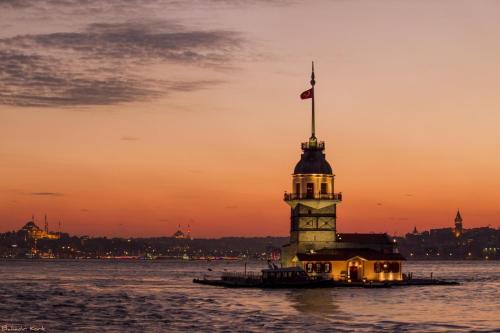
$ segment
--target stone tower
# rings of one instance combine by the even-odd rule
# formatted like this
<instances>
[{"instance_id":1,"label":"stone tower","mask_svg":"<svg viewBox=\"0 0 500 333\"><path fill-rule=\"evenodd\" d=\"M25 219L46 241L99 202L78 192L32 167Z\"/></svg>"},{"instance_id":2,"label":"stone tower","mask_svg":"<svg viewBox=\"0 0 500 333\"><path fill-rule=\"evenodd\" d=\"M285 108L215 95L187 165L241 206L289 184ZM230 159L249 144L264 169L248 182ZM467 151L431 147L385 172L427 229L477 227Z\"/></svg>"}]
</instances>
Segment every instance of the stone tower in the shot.
<instances>
[{"instance_id":1,"label":"stone tower","mask_svg":"<svg viewBox=\"0 0 500 333\"><path fill-rule=\"evenodd\" d=\"M463 220L460 214L459 210L457 210L457 213L455 219L455 226L454 233L456 238L458 238L462 236L463 231L463 227L462 222Z\"/></svg>"},{"instance_id":2,"label":"stone tower","mask_svg":"<svg viewBox=\"0 0 500 333\"><path fill-rule=\"evenodd\" d=\"M311 136L308 141L301 144L302 154L300 160L295 167L292 177L292 193L285 193L284 201L291 207L290 230L290 243L282 249L282 266L294 266L294 258L297 253L310 253L325 248L334 248L336 239L336 205L342 201L341 193L334 193L334 176L333 171L324 154L325 146L324 142L318 142L315 132L314 88L315 80L314 67L313 66L311 77L312 88L301 95L301 99L312 99L312 115Z\"/></svg>"}]
</instances>

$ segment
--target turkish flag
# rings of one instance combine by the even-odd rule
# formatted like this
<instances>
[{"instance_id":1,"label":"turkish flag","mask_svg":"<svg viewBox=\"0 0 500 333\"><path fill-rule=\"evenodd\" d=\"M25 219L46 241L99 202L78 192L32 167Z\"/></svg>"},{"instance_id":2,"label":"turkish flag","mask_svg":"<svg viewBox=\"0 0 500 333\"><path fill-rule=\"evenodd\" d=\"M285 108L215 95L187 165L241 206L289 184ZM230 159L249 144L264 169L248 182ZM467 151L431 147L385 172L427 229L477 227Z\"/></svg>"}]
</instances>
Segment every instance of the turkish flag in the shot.
<instances>
[{"instance_id":1,"label":"turkish flag","mask_svg":"<svg viewBox=\"0 0 500 333\"><path fill-rule=\"evenodd\" d=\"M308 90L307 90L302 93L301 92L300 98L303 99L308 99L313 98L314 93L314 89L312 88Z\"/></svg>"}]
</instances>

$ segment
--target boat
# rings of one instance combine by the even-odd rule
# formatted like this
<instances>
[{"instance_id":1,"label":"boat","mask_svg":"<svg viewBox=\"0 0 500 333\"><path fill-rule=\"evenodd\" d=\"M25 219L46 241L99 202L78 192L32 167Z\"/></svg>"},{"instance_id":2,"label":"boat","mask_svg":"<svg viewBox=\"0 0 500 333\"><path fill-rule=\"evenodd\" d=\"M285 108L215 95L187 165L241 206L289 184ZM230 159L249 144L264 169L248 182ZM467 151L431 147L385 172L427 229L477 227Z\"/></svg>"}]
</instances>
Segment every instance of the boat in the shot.
<instances>
[{"instance_id":1,"label":"boat","mask_svg":"<svg viewBox=\"0 0 500 333\"><path fill-rule=\"evenodd\" d=\"M288 267L286 268L275 268L263 269L260 274L252 272L247 273L235 272L224 272L220 279L209 279L205 277L202 279L194 279L193 283L234 288L244 287L271 288L309 288L326 287L330 285L331 281L309 276L301 267Z\"/></svg>"}]
</instances>

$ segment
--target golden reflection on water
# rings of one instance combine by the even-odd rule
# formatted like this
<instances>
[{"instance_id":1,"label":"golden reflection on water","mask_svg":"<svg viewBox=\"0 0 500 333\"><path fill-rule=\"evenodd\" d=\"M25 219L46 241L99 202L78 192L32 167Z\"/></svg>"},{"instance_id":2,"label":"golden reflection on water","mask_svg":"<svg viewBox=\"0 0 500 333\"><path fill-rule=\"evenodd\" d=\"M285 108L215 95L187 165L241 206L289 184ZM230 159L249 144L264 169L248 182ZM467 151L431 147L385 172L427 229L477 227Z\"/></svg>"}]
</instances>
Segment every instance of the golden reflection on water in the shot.
<instances>
[{"instance_id":1,"label":"golden reflection on water","mask_svg":"<svg viewBox=\"0 0 500 333\"><path fill-rule=\"evenodd\" d=\"M320 314L325 313L332 314L339 311L339 306L336 304L333 293L329 290L323 289L300 289L287 293L287 298L291 306L300 313L304 313L309 314L309 313Z\"/></svg>"}]
</instances>

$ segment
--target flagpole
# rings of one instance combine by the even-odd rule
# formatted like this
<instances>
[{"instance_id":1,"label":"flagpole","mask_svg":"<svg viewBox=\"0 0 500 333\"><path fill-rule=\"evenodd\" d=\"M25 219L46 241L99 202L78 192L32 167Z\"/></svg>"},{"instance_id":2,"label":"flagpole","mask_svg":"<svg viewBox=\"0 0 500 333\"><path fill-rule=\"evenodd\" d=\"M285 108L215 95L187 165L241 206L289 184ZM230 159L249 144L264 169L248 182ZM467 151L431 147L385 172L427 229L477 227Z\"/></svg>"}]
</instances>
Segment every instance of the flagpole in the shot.
<instances>
[{"instance_id":1,"label":"flagpole","mask_svg":"<svg viewBox=\"0 0 500 333\"><path fill-rule=\"evenodd\" d=\"M315 138L315 99L314 88L316 81L315 82L314 66L314 62L312 62L312 68L311 79L310 83L311 83L313 95L312 93L312 119L311 130L312 134L311 135L311 139Z\"/></svg>"}]
</instances>

